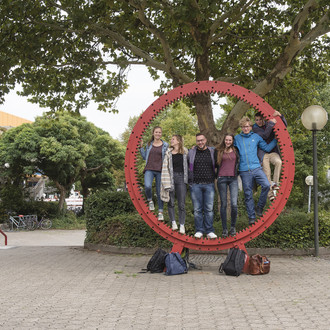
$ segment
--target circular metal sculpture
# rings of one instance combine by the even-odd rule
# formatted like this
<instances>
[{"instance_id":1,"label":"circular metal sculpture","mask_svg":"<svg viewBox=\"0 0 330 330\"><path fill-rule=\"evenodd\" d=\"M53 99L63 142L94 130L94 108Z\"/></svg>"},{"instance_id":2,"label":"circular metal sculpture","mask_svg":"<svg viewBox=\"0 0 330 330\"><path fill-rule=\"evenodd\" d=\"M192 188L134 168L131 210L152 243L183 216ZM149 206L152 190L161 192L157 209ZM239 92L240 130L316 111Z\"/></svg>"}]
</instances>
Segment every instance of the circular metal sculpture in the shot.
<instances>
[{"instance_id":1,"label":"circular metal sculpture","mask_svg":"<svg viewBox=\"0 0 330 330\"><path fill-rule=\"evenodd\" d=\"M198 239L192 236L184 235L172 230L165 222L158 221L157 217L153 212L149 211L143 192L137 180L137 176L136 159L142 137L146 129L154 118L163 110L171 104L176 101L195 94L201 93L229 95L247 103L256 110L261 111L265 118L272 118L274 110L268 103L259 96L251 91L234 84L218 81L199 81L180 86L166 93L153 102L140 117L131 133L127 147L125 161L125 174L127 187L133 203L135 207L143 219L153 230L166 239L173 242L172 252L181 252L184 247L196 250L203 250L210 251L227 249L236 246L246 251L245 243L256 237L266 230L276 219L284 207L289 197L293 184L295 164L294 163L294 153L290 137L286 128L281 120L277 121L274 128L282 154L282 174L280 188L275 199L270 206L258 220L252 225L241 231L234 237L212 239L204 238Z\"/></svg>"}]
</instances>

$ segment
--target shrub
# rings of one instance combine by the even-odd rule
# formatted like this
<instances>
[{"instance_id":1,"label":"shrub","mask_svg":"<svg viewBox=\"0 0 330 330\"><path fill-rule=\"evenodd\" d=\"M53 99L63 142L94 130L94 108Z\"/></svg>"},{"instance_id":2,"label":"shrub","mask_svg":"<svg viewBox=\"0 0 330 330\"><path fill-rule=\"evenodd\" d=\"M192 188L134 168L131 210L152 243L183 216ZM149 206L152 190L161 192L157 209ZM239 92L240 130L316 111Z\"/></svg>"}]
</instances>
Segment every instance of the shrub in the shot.
<instances>
[{"instance_id":1,"label":"shrub","mask_svg":"<svg viewBox=\"0 0 330 330\"><path fill-rule=\"evenodd\" d=\"M98 193L90 196L87 201L85 207L87 222L87 231L86 242L93 243L125 246L138 247L166 247L172 244L153 231L143 220L136 211L128 193L124 192L109 192L105 193ZM288 248L308 248L314 246L314 228L313 213L309 214L296 209L285 209L277 219L265 232L246 244L247 247L260 247L265 248L269 247ZM330 246L330 217L327 211L320 211L319 218L320 242L320 246ZM187 235L193 235L195 231L192 202L187 194L186 209L186 222L185 226ZM237 231L245 229L248 224L248 220L243 202L240 198L239 205L237 227ZM214 226L216 234L221 235L222 231L220 216L217 210L217 203L215 202ZM165 218L168 219L166 202L164 206ZM228 217L228 227L230 221L230 217ZM165 222L170 226L169 221Z\"/></svg>"},{"instance_id":2,"label":"shrub","mask_svg":"<svg viewBox=\"0 0 330 330\"><path fill-rule=\"evenodd\" d=\"M135 212L135 208L127 192L117 192L102 190L92 194L86 199L85 204L85 212L87 221L86 223L87 229L98 228L106 218L116 216L122 214Z\"/></svg>"},{"instance_id":3,"label":"shrub","mask_svg":"<svg viewBox=\"0 0 330 330\"><path fill-rule=\"evenodd\" d=\"M141 247L170 247L171 243L163 238L151 229L143 220L137 212L119 215L112 217L107 217L103 222L99 223L100 227L96 230L87 230L86 242L120 246Z\"/></svg>"},{"instance_id":4,"label":"shrub","mask_svg":"<svg viewBox=\"0 0 330 330\"><path fill-rule=\"evenodd\" d=\"M253 240L247 243L246 247L268 247L291 248L309 248L314 247L314 226L313 213L307 213L294 209L285 209L272 225L263 233ZM326 211L320 212L319 221L319 240L320 246L330 246L330 218Z\"/></svg>"},{"instance_id":5,"label":"shrub","mask_svg":"<svg viewBox=\"0 0 330 330\"><path fill-rule=\"evenodd\" d=\"M17 205L15 209L8 210L5 206L7 206L2 202L0 205L0 222L8 217L7 212L12 212L17 215L21 214L25 215L32 214L36 214L39 218L43 217L54 218L58 215L58 202L31 201L24 201Z\"/></svg>"},{"instance_id":6,"label":"shrub","mask_svg":"<svg viewBox=\"0 0 330 330\"><path fill-rule=\"evenodd\" d=\"M85 229L86 227L86 222L84 217L77 217L73 212L69 211L63 215L52 219L52 229L64 229L68 230L75 229Z\"/></svg>"}]
</instances>

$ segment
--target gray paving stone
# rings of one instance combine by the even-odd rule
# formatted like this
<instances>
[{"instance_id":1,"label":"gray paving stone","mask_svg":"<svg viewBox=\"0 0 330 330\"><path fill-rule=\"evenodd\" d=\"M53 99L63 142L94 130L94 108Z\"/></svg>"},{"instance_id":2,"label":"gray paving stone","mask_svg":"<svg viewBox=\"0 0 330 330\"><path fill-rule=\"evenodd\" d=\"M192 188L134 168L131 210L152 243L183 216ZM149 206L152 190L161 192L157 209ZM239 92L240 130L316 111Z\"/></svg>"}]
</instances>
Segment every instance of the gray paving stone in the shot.
<instances>
[{"instance_id":1,"label":"gray paving stone","mask_svg":"<svg viewBox=\"0 0 330 330\"><path fill-rule=\"evenodd\" d=\"M156 329L279 329L327 329L330 322L329 306L330 260L326 258L300 257L271 257L271 272L264 276L251 276L244 274L236 278L218 274L218 266L224 256L193 255L191 259L204 269L191 271L187 274L178 276L166 276L162 274L140 274L139 271L146 266L150 256L118 255L95 252L73 247L45 246L31 246L0 250L1 265L0 270L1 293L0 298L0 329Z\"/></svg>"}]
</instances>

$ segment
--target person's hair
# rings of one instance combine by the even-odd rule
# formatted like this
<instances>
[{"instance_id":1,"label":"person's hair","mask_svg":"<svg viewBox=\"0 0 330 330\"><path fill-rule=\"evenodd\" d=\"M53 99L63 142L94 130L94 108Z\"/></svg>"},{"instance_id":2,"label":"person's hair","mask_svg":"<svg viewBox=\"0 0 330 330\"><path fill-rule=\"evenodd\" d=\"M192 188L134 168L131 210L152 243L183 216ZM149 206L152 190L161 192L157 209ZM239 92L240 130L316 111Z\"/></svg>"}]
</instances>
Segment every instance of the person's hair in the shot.
<instances>
[{"instance_id":1,"label":"person's hair","mask_svg":"<svg viewBox=\"0 0 330 330\"><path fill-rule=\"evenodd\" d=\"M249 117L245 116L244 117L243 116L239 122L240 127L244 126L245 123L249 123L250 126L252 126L251 123L251 119Z\"/></svg>"},{"instance_id":2,"label":"person's hair","mask_svg":"<svg viewBox=\"0 0 330 330\"><path fill-rule=\"evenodd\" d=\"M226 137L228 136L232 137L232 139L233 141L231 146L229 146L234 148L234 136L235 135L227 133L229 134L225 134L223 141L220 146L218 150L217 157L217 164L220 165L222 161L224 151L227 149L225 142Z\"/></svg>"},{"instance_id":3,"label":"person's hair","mask_svg":"<svg viewBox=\"0 0 330 330\"><path fill-rule=\"evenodd\" d=\"M206 136L202 133L200 132L196 134L196 138L199 136L203 135L204 137Z\"/></svg>"},{"instance_id":4,"label":"person's hair","mask_svg":"<svg viewBox=\"0 0 330 330\"><path fill-rule=\"evenodd\" d=\"M149 139L147 146L148 144L148 148L153 141L154 139L154 131L157 129L161 129L161 130L163 129L159 126L155 126L152 131L152 135L150 141Z\"/></svg>"},{"instance_id":5,"label":"person's hair","mask_svg":"<svg viewBox=\"0 0 330 330\"><path fill-rule=\"evenodd\" d=\"M184 154L184 144L183 137L181 135L177 134L176 134L171 137L176 137L179 143L178 153L180 154Z\"/></svg>"},{"instance_id":6,"label":"person's hair","mask_svg":"<svg viewBox=\"0 0 330 330\"><path fill-rule=\"evenodd\" d=\"M259 113L258 111L255 115L255 117L261 117L263 120L264 118L263 114L259 111Z\"/></svg>"}]
</instances>

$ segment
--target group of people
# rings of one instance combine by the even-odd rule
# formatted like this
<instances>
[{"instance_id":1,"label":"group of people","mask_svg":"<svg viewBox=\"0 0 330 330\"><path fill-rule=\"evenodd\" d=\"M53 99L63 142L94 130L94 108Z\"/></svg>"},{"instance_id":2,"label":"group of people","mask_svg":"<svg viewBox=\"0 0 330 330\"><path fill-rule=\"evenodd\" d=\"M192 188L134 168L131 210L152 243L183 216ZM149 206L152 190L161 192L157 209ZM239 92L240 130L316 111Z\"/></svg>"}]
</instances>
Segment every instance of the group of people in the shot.
<instances>
[{"instance_id":1,"label":"group of people","mask_svg":"<svg viewBox=\"0 0 330 330\"><path fill-rule=\"evenodd\" d=\"M276 192L279 188L282 161L273 128L279 117L286 126L285 118L276 110L272 119L266 121L259 111L255 116L255 122L253 126L249 117L243 117L239 123L242 131L239 135L226 134L220 147L216 148L207 145L207 139L203 133L196 134L196 145L188 151L184 146L183 138L179 135L173 135L169 144L162 140L162 129L158 126L153 128L152 137L145 147L141 144L140 152L142 157L146 162L144 173L145 192L148 203L149 210L153 211L155 207L152 198L152 183L155 178L158 207L158 220L164 221L163 209L164 202L168 202L168 214L173 230L179 230L180 233L185 234L185 219L186 215L185 204L188 184L194 209L195 238L202 238L204 234L209 238L217 238L213 225L214 213L215 179L221 200L220 213L223 231L221 237L236 236L238 189L238 174L241 177L249 225L254 224L257 216L262 216L268 197L271 201L275 198ZM227 193L228 189L230 193L231 217L229 233L227 226ZM253 197L253 190L256 184L261 186L261 191L256 208ZM174 208L176 196L178 207L179 228L176 221ZM271 178L271 169L270 164L274 165L273 178Z\"/></svg>"}]
</instances>

